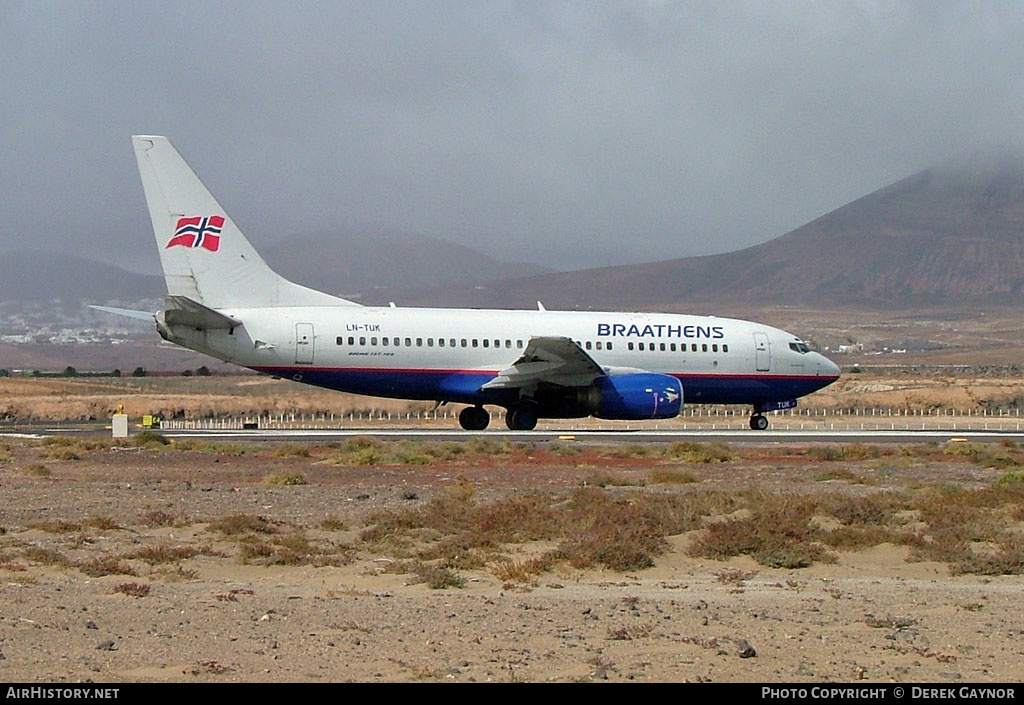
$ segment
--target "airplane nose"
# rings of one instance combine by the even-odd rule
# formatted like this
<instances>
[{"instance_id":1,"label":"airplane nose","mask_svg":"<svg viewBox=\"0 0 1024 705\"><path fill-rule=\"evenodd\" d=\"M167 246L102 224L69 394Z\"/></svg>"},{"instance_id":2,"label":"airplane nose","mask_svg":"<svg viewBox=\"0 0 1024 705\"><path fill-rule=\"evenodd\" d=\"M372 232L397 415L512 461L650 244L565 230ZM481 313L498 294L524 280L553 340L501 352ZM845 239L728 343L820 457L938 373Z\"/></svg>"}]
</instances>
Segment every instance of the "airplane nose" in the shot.
<instances>
[{"instance_id":1,"label":"airplane nose","mask_svg":"<svg viewBox=\"0 0 1024 705\"><path fill-rule=\"evenodd\" d=\"M841 370L838 365L826 357L819 354L819 375L837 378L841 375Z\"/></svg>"}]
</instances>

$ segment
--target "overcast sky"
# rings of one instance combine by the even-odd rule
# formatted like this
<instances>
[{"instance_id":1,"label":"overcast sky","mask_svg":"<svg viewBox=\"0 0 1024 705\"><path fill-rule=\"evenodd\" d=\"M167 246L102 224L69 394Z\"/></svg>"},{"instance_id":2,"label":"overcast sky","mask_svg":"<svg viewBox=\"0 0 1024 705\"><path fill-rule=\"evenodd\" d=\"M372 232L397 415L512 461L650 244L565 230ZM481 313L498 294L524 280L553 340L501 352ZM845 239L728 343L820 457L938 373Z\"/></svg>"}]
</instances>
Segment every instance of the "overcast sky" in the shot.
<instances>
[{"instance_id":1,"label":"overcast sky","mask_svg":"<svg viewBox=\"0 0 1024 705\"><path fill-rule=\"evenodd\" d=\"M879 187L957 153L994 143L1020 145L1024 129L1024 2L980 2L479 2L59 2L0 0L0 204L0 246L60 250L152 270L158 261L128 136L138 133L166 134L256 245L307 231L385 231L450 239L501 257L532 261L563 269L724 252L766 241Z\"/></svg>"}]
</instances>

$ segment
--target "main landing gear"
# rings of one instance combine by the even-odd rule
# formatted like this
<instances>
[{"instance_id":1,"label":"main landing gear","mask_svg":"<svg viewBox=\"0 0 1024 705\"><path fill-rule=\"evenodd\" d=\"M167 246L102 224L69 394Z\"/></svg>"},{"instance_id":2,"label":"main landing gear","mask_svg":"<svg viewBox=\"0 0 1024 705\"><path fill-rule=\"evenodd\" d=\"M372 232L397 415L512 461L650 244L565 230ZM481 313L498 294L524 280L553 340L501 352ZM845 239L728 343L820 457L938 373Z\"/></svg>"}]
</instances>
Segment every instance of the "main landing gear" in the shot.
<instances>
[{"instance_id":1,"label":"main landing gear","mask_svg":"<svg viewBox=\"0 0 1024 705\"><path fill-rule=\"evenodd\" d=\"M490 420L490 414L480 406L465 407L459 414L459 422L463 429L471 431L482 431L488 427Z\"/></svg>"},{"instance_id":2,"label":"main landing gear","mask_svg":"<svg viewBox=\"0 0 1024 705\"><path fill-rule=\"evenodd\" d=\"M766 430L769 426L769 422L766 416L760 414L756 414L751 416L749 423L751 429L761 431Z\"/></svg>"},{"instance_id":3,"label":"main landing gear","mask_svg":"<svg viewBox=\"0 0 1024 705\"><path fill-rule=\"evenodd\" d=\"M518 431L528 431L533 430L536 426L538 421L538 417L535 411L528 406L512 407L508 411L505 418L507 427L511 430Z\"/></svg>"}]
</instances>

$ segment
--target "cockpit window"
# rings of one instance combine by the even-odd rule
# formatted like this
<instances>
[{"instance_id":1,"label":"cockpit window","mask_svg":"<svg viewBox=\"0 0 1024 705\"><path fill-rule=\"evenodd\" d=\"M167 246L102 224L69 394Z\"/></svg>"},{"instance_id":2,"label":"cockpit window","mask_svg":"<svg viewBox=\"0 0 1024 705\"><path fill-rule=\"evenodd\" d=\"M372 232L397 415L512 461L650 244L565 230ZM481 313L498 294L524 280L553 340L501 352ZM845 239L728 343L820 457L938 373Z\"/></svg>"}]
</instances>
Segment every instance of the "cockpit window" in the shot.
<instances>
[{"instance_id":1,"label":"cockpit window","mask_svg":"<svg viewBox=\"0 0 1024 705\"><path fill-rule=\"evenodd\" d=\"M801 354L805 354L811 351L808 345L804 342L800 341L790 342L788 347L792 350Z\"/></svg>"}]
</instances>

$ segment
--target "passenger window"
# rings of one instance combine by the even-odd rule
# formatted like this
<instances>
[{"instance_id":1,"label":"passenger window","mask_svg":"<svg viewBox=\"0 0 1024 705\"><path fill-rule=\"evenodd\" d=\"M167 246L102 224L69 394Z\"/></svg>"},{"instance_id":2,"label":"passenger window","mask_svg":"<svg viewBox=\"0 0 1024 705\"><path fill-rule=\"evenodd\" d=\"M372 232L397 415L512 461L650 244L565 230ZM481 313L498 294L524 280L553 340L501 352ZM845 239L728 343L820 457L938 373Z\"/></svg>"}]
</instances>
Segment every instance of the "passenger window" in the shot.
<instances>
[{"instance_id":1,"label":"passenger window","mask_svg":"<svg viewBox=\"0 0 1024 705\"><path fill-rule=\"evenodd\" d=\"M495 339L494 342L494 347L496 348L500 348L501 346L501 341L497 339Z\"/></svg>"},{"instance_id":2,"label":"passenger window","mask_svg":"<svg viewBox=\"0 0 1024 705\"><path fill-rule=\"evenodd\" d=\"M645 343L641 342L639 344L638 342L638 347L639 351L644 351L645 349Z\"/></svg>"},{"instance_id":3,"label":"passenger window","mask_svg":"<svg viewBox=\"0 0 1024 705\"><path fill-rule=\"evenodd\" d=\"M467 339L461 339L461 347L465 348L468 344Z\"/></svg>"},{"instance_id":4,"label":"passenger window","mask_svg":"<svg viewBox=\"0 0 1024 705\"><path fill-rule=\"evenodd\" d=\"M354 344L354 337L351 337L351 335L348 339L348 344L349 346L353 346Z\"/></svg>"},{"instance_id":5,"label":"passenger window","mask_svg":"<svg viewBox=\"0 0 1024 705\"><path fill-rule=\"evenodd\" d=\"M596 344L596 349L598 350L602 350L602 341L597 341Z\"/></svg>"},{"instance_id":6,"label":"passenger window","mask_svg":"<svg viewBox=\"0 0 1024 705\"><path fill-rule=\"evenodd\" d=\"M376 346L378 341L377 338L378 337L372 337L371 340L371 344L372 346Z\"/></svg>"},{"instance_id":7,"label":"passenger window","mask_svg":"<svg viewBox=\"0 0 1024 705\"><path fill-rule=\"evenodd\" d=\"M708 350L708 346L706 343L701 345L702 351L703 352L707 352Z\"/></svg>"},{"instance_id":8,"label":"passenger window","mask_svg":"<svg viewBox=\"0 0 1024 705\"><path fill-rule=\"evenodd\" d=\"M487 348L488 347L490 342L489 339L483 339L483 347Z\"/></svg>"},{"instance_id":9,"label":"passenger window","mask_svg":"<svg viewBox=\"0 0 1024 705\"><path fill-rule=\"evenodd\" d=\"M438 340L438 346L441 347L445 347L445 343L446 343L445 339L441 338L439 339Z\"/></svg>"},{"instance_id":10,"label":"passenger window","mask_svg":"<svg viewBox=\"0 0 1024 705\"><path fill-rule=\"evenodd\" d=\"M610 351L611 350L613 349L613 345L611 341L610 340L607 344L606 349Z\"/></svg>"},{"instance_id":11,"label":"passenger window","mask_svg":"<svg viewBox=\"0 0 1024 705\"><path fill-rule=\"evenodd\" d=\"M718 352L718 345L716 344L712 344L712 351L714 352Z\"/></svg>"},{"instance_id":12,"label":"passenger window","mask_svg":"<svg viewBox=\"0 0 1024 705\"><path fill-rule=\"evenodd\" d=\"M472 339L472 346L473 348L477 348L478 346L478 340L476 339Z\"/></svg>"},{"instance_id":13,"label":"passenger window","mask_svg":"<svg viewBox=\"0 0 1024 705\"><path fill-rule=\"evenodd\" d=\"M336 339L336 345L340 346L343 345L343 337L339 335Z\"/></svg>"},{"instance_id":14,"label":"passenger window","mask_svg":"<svg viewBox=\"0 0 1024 705\"><path fill-rule=\"evenodd\" d=\"M427 341L427 346L429 347L433 347L434 341L434 339L432 338L428 338Z\"/></svg>"},{"instance_id":15,"label":"passenger window","mask_svg":"<svg viewBox=\"0 0 1024 705\"><path fill-rule=\"evenodd\" d=\"M586 341L585 347L587 351L592 349L592 345L591 341Z\"/></svg>"},{"instance_id":16,"label":"passenger window","mask_svg":"<svg viewBox=\"0 0 1024 705\"><path fill-rule=\"evenodd\" d=\"M405 337L405 346L410 347L412 346L412 339L407 337L406 339Z\"/></svg>"},{"instance_id":17,"label":"passenger window","mask_svg":"<svg viewBox=\"0 0 1024 705\"><path fill-rule=\"evenodd\" d=\"M361 346L365 346L366 344L366 338L364 337L360 337L359 339L359 343Z\"/></svg>"},{"instance_id":18,"label":"passenger window","mask_svg":"<svg viewBox=\"0 0 1024 705\"><path fill-rule=\"evenodd\" d=\"M728 346L727 344L723 344L722 346L722 350L724 353L728 353Z\"/></svg>"},{"instance_id":19,"label":"passenger window","mask_svg":"<svg viewBox=\"0 0 1024 705\"><path fill-rule=\"evenodd\" d=\"M506 349L510 349L512 346L512 342L510 339L506 339L505 344Z\"/></svg>"},{"instance_id":20,"label":"passenger window","mask_svg":"<svg viewBox=\"0 0 1024 705\"><path fill-rule=\"evenodd\" d=\"M694 344L691 344L691 351L693 352L697 352L698 348L696 343L692 343Z\"/></svg>"},{"instance_id":21,"label":"passenger window","mask_svg":"<svg viewBox=\"0 0 1024 705\"><path fill-rule=\"evenodd\" d=\"M672 352L676 352L676 345L675 343L671 343L670 346L670 351Z\"/></svg>"},{"instance_id":22,"label":"passenger window","mask_svg":"<svg viewBox=\"0 0 1024 705\"><path fill-rule=\"evenodd\" d=\"M418 347L422 347L423 345L423 339L421 338L416 338L416 346Z\"/></svg>"},{"instance_id":23,"label":"passenger window","mask_svg":"<svg viewBox=\"0 0 1024 705\"><path fill-rule=\"evenodd\" d=\"M661 343L660 345L660 349L661 351L665 351L666 349L666 345L665 343Z\"/></svg>"},{"instance_id":24,"label":"passenger window","mask_svg":"<svg viewBox=\"0 0 1024 705\"><path fill-rule=\"evenodd\" d=\"M384 336L381 340L383 346L388 346L389 344L389 338L385 337Z\"/></svg>"},{"instance_id":25,"label":"passenger window","mask_svg":"<svg viewBox=\"0 0 1024 705\"><path fill-rule=\"evenodd\" d=\"M629 351L633 351L634 349L634 343L632 342L628 342L627 347L627 348Z\"/></svg>"},{"instance_id":26,"label":"passenger window","mask_svg":"<svg viewBox=\"0 0 1024 705\"><path fill-rule=\"evenodd\" d=\"M521 349L525 346L524 345L522 340L517 340L517 348Z\"/></svg>"},{"instance_id":27,"label":"passenger window","mask_svg":"<svg viewBox=\"0 0 1024 705\"><path fill-rule=\"evenodd\" d=\"M449 339L449 346L453 348L456 347L456 339Z\"/></svg>"}]
</instances>

